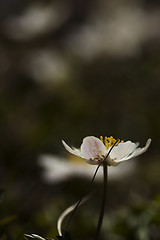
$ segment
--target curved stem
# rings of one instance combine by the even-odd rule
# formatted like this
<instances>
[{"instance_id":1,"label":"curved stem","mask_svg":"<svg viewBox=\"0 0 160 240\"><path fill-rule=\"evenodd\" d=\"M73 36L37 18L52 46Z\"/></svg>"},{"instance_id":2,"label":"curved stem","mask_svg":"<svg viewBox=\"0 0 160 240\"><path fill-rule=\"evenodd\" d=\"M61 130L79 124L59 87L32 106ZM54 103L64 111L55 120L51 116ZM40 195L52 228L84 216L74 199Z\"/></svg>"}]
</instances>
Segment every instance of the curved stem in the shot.
<instances>
[{"instance_id":1,"label":"curved stem","mask_svg":"<svg viewBox=\"0 0 160 240\"><path fill-rule=\"evenodd\" d=\"M108 174L107 163L105 162L103 162L103 193L102 197L101 208L99 218L97 227L96 232L96 234L94 240L98 240L102 224L103 220L104 213L105 207L106 198L107 190L107 186Z\"/></svg>"},{"instance_id":2,"label":"curved stem","mask_svg":"<svg viewBox=\"0 0 160 240\"><path fill-rule=\"evenodd\" d=\"M72 213L69 218L64 228L63 233L65 233L68 226L77 208L78 208L82 201L84 201L85 195L84 197L80 198L80 200L76 203L74 209L73 207ZM87 191L86 196L88 195L91 190L94 180L101 165L101 162L96 169L96 170L92 178L91 182Z\"/></svg>"}]
</instances>

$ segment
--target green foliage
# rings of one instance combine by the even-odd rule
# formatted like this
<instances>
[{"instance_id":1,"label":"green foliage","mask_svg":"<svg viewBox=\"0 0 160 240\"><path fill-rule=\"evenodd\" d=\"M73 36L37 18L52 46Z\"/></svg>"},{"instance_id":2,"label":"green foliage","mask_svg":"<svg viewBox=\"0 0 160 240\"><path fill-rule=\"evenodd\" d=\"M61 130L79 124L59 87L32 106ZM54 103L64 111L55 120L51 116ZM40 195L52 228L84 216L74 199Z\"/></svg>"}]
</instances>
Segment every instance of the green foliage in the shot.
<instances>
[{"instance_id":1,"label":"green foliage","mask_svg":"<svg viewBox=\"0 0 160 240\"><path fill-rule=\"evenodd\" d=\"M110 228L110 232L118 236L122 236L124 238L122 239L141 240L160 239L160 230L159 232L160 224L160 195L157 195L152 201L142 202L138 204L133 205L127 208L121 210L113 216L111 217Z\"/></svg>"},{"instance_id":2,"label":"green foliage","mask_svg":"<svg viewBox=\"0 0 160 240\"><path fill-rule=\"evenodd\" d=\"M6 190L3 188L1 188L0 191L0 238L4 237L8 227L16 218L16 215L10 214L11 213L7 214L6 211L6 197L5 199L6 194Z\"/></svg>"}]
</instances>

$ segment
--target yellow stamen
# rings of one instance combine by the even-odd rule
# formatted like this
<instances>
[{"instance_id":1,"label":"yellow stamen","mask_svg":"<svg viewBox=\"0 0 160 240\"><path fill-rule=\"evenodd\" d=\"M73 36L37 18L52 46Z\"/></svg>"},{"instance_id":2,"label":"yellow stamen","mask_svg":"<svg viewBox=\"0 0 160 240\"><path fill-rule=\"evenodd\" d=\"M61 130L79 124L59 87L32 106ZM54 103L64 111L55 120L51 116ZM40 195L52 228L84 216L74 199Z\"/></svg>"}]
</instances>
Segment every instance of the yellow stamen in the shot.
<instances>
[{"instance_id":1,"label":"yellow stamen","mask_svg":"<svg viewBox=\"0 0 160 240\"><path fill-rule=\"evenodd\" d=\"M119 139L117 139L117 140L113 138L113 136L103 138L103 136L100 136L100 140L104 143L105 147L108 149L114 145L114 144L117 145L121 142L124 142Z\"/></svg>"},{"instance_id":2,"label":"yellow stamen","mask_svg":"<svg viewBox=\"0 0 160 240\"><path fill-rule=\"evenodd\" d=\"M103 143L103 136L100 136L100 139Z\"/></svg>"}]
</instances>

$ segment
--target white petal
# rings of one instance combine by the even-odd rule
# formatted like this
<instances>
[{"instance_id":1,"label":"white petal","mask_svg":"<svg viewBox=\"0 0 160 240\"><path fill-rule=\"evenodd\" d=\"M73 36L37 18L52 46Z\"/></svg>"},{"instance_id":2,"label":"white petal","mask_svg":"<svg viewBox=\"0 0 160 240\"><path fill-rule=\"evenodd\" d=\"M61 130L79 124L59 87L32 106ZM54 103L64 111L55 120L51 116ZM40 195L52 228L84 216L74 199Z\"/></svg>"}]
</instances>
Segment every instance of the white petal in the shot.
<instances>
[{"instance_id":1,"label":"white petal","mask_svg":"<svg viewBox=\"0 0 160 240\"><path fill-rule=\"evenodd\" d=\"M46 240L46 239L36 234L23 234L27 237L29 237L35 239ZM53 240L54 240L54 239L53 238Z\"/></svg>"},{"instance_id":2,"label":"white petal","mask_svg":"<svg viewBox=\"0 0 160 240\"><path fill-rule=\"evenodd\" d=\"M107 151L107 150L103 142L99 139L93 136L89 136L89 137L84 138L81 147L81 157L87 160L89 160L89 163L93 164L96 164L96 162L94 162L94 160L98 159L99 160L104 158L105 155L106 157ZM93 163L92 162L93 159Z\"/></svg>"},{"instance_id":3,"label":"white petal","mask_svg":"<svg viewBox=\"0 0 160 240\"><path fill-rule=\"evenodd\" d=\"M127 157L127 159L138 156L139 155L145 152L145 150L146 152L149 146L150 146L151 140L152 139L148 139L146 143L145 147L141 148L137 148L132 154Z\"/></svg>"},{"instance_id":4,"label":"white petal","mask_svg":"<svg viewBox=\"0 0 160 240\"><path fill-rule=\"evenodd\" d=\"M138 144L139 143L134 143L130 141L126 141L128 142L123 142L119 143L116 147L115 145L109 155L111 159L116 160L120 160L124 158L124 157L129 155L130 154L137 148Z\"/></svg>"},{"instance_id":5,"label":"white petal","mask_svg":"<svg viewBox=\"0 0 160 240\"><path fill-rule=\"evenodd\" d=\"M56 183L64 181L72 177L76 177L87 178L91 179L92 178L97 167L97 166L88 164L84 161L79 162L79 163L72 161L71 162L66 159L59 156L49 155L41 155L38 160L38 163L43 169L42 175L44 179L47 183ZM112 167L108 168L109 180L117 180L120 178L127 176L133 172L135 170L136 166L136 162L135 161L131 161L127 164L122 164L117 167L119 168ZM96 176L95 181L102 181L103 179L103 168L100 168Z\"/></svg>"},{"instance_id":6,"label":"white petal","mask_svg":"<svg viewBox=\"0 0 160 240\"><path fill-rule=\"evenodd\" d=\"M151 139L148 139L145 146L146 147L140 148L135 149L132 153L118 161L116 162L119 163L123 161L128 160L141 154L145 152L146 150L147 152L147 150L150 145L151 141Z\"/></svg>"},{"instance_id":7,"label":"white petal","mask_svg":"<svg viewBox=\"0 0 160 240\"><path fill-rule=\"evenodd\" d=\"M48 182L48 183L53 182L58 182L62 181L66 179L71 176L74 172L72 168L71 164L68 163L65 158L62 158L58 156L44 155L42 155L38 160L39 165L43 167L44 169L43 173L42 173L44 180Z\"/></svg>"},{"instance_id":8,"label":"white petal","mask_svg":"<svg viewBox=\"0 0 160 240\"><path fill-rule=\"evenodd\" d=\"M69 147L62 139L62 142L66 150L71 153L77 156L80 156L81 154L79 149Z\"/></svg>"}]
</instances>

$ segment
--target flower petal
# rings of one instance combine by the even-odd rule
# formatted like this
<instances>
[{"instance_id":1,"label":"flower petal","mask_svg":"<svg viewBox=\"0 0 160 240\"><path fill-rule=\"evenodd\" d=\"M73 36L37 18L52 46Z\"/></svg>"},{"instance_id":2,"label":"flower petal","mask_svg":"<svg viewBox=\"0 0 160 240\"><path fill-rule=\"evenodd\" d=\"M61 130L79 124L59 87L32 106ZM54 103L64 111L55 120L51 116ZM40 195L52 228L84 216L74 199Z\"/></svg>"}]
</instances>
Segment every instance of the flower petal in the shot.
<instances>
[{"instance_id":1,"label":"flower petal","mask_svg":"<svg viewBox=\"0 0 160 240\"><path fill-rule=\"evenodd\" d=\"M128 142L122 142L115 146L113 148L109 156L110 156L111 159L116 160L120 160L124 158L124 157L129 155L136 149L139 144L140 143L134 143L130 141L126 141Z\"/></svg>"},{"instance_id":2,"label":"flower petal","mask_svg":"<svg viewBox=\"0 0 160 240\"><path fill-rule=\"evenodd\" d=\"M66 150L71 153L75 155L80 157L81 155L81 153L79 149L69 147L62 139L62 142Z\"/></svg>"},{"instance_id":3,"label":"flower petal","mask_svg":"<svg viewBox=\"0 0 160 240\"><path fill-rule=\"evenodd\" d=\"M104 158L105 155L106 157L107 151L107 150L103 142L99 139L93 136L89 136L89 137L84 138L81 147L81 157L87 160L92 160L93 160L93 163L90 161L88 162L92 164L96 164L97 162L98 161L94 162L94 160L99 160L100 160Z\"/></svg>"},{"instance_id":4,"label":"flower petal","mask_svg":"<svg viewBox=\"0 0 160 240\"><path fill-rule=\"evenodd\" d=\"M120 160L117 160L117 163L119 163L123 161L128 160L141 154L145 152L145 150L146 152L149 146L150 146L151 140L152 139L148 139L146 143L145 147L141 148L140 147L135 149L132 153L127 156L126 156Z\"/></svg>"}]
</instances>

